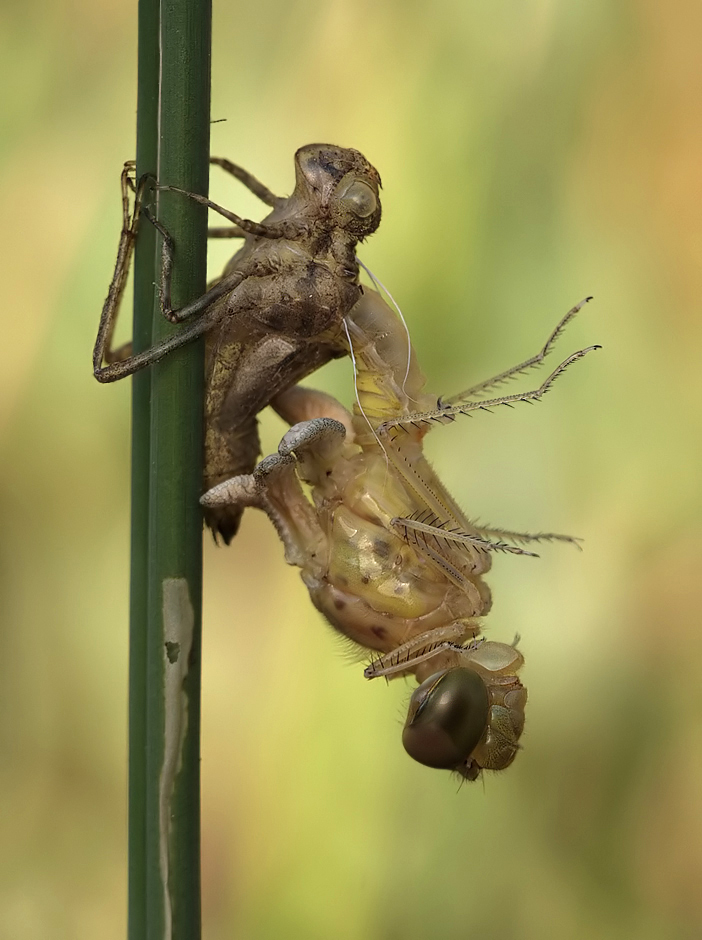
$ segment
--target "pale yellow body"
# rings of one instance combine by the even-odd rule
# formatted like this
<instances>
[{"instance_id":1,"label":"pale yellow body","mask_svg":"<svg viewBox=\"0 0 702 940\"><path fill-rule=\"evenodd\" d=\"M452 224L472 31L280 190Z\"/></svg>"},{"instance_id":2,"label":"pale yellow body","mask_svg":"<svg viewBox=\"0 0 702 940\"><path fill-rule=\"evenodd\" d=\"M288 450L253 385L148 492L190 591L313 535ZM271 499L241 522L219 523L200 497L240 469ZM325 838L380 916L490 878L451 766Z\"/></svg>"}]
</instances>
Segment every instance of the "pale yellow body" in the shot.
<instances>
[{"instance_id":1,"label":"pale yellow body","mask_svg":"<svg viewBox=\"0 0 702 940\"><path fill-rule=\"evenodd\" d=\"M445 402L424 394L424 381L402 321L377 292L366 289L344 322L349 352L355 364L356 401L352 414L328 395L296 387L276 397L272 405L292 425L275 454L261 461L253 474L236 477L210 490L202 499L205 507L252 505L267 511L283 542L288 563L298 566L312 600L334 628L362 648L379 653L365 670L365 677L414 675L420 685L413 695L403 735L406 750L423 764L453 769L472 780L484 769L504 769L514 760L523 728L527 693L517 676L524 660L516 645L478 639L481 618L490 610L491 596L482 576L490 569L492 551L531 555L512 543L573 539L553 534L530 535L478 528L472 525L425 459L422 450L423 438L433 424L453 422L458 414L522 400L538 400L567 366L590 350L575 352L535 391L482 401L485 390L541 362L579 306L567 313L538 356Z\"/></svg>"},{"instance_id":2,"label":"pale yellow body","mask_svg":"<svg viewBox=\"0 0 702 940\"><path fill-rule=\"evenodd\" d=\"M393 524L393 520L410 517L428 510L428 492L432 493L431 508L464 532L478 535L451 498L422 454L422 439L427 430L412 427L400 433L394 441L378 439L376 428L387 418L423 410L435 401L422 393L424 380L399 319L376 292L366 290L349 323L349 338L355 361L358 399L353 416L336 405L335 417L349 429L336 461L321 473L313 471L308 477L319 523L326 537L324 547L302 566L302 575L315 605L339 631L366 648L388 654L414 637L456 621L463 622L465 637L480 632L475 619L490 610L490 593L481 576L490 569L491 559L486 550L463 546L447 556L463 577L457 584L433 559L427 559Z\"/></svg>"},{"instance_id":3,"label":"pale yellow body","mask_svg":"<svg viewBox=\"0 0 702 940\"><path fill-rule=\"evenodd\" d=\"M395 434L381 430L386 420L425 411L436 403L422 392L424 380L400 320L376 292L366 290L347 321L347 336L356 371L357 400L353 415L328 396L296 388L279 397L273 405L293 426L283 439L278 454L263 460L252 475L237 477L210 490L203 498L204 505L254 505L264 509L274 522L285 547L287 562L299 566L312 600L334 628L361 647L383 654L366 669L366 676L414 674L420 682L438 671L464 665L480 674L488 690L489 716L479 745L454 768L472 780L482 768L501 769L513 761L523 726L526 692L516 675L524 659L512 645L471 641L480 631L478 619L490 609L490 593L481 576L490 568L489 544L468 521L422 455L422 440L430 424L404 427ZM299 481L311 486L311 503Z\"/></svg>"}]
</instances>

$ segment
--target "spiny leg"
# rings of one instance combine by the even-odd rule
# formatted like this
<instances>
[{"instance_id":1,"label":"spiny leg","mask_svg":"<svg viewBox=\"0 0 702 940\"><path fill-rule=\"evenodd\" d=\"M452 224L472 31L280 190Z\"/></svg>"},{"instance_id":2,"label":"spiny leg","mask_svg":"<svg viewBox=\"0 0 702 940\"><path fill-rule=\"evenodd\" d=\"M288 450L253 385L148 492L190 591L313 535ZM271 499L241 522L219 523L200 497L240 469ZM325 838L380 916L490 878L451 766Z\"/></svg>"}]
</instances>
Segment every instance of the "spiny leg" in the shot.
<instances>
[{"instance_id":1,"label":"spiny leg","mask_svg":"<svg viewBox=\"0 0 702 940\"><path fill-rule=\"evenodd\" d=\"M462 591L470 600L475 616L479 615L485 609L485 600L475 582L442 553L432 548L426 540L415 538L411 543L414 550L419 555L448 580ZM464 559L455 559L463 567Z\"/></svg>"},{"instance_id":2,"label":"spiny leg","mask_svg":"<svg viewBox=\"0 0 702 940\"><path fill-rule=\"evenodd\" d=\"M388 435L390 431L395 429L404 430L409 424L417 427L434 423L451 423L458 414L469 414L475 411L488 411L495 407L502 405L510 407L519 402L534 402L540 400L550 389L557 378L572 364L594 350L601 348L598 344L573 353L554 370L539 388L528 392L514 394L492 399L466 402L458 405L440 407L431 411L401 416L384 422L377 429L379 435Z\"/></svg>"},{"instance_id":3,"label":"spiny leg","mask_svg":"<svg viewBox=\"0 0 702 940\"><path fill-rule=\"evenodd\" d=\"M465 640L474 636L478 630L477 625L462 621L455 622L417 635L390 652L375 659L364 669L364 676L369 679L396 674L407 670L446 651L462 649L461 645Z\"/></svg>"},{"instance_id":4,"label":"spiny leg","mask_svg":"<svg viewBox=\"0 0 702 940\"><path fill-rule=\"evenodd\" d=\"M502 541L494 541L477 534L473 534L449 527L448 522L442 522L429 514L429 518L406 517L402 518L398 517L391 520L392 529L405 540L414 544L422 540L426 545L429 539L433 539L439 549L461 552L467 548L483 551L502 552L538 557L533 553Z\"/></svg>"},{"instance_id":5,"label":"spiny leg","mask_svg":"<svg viewBox=\"0 0 702 940\"><path fill-rule=\"evenodd\" d=\"M520 669L524 662L524 657L516 647L518 636L511 645L487 640L476 635L479 626L469 621L456 621L443 627L420 634L390 652L375 659L364 669L364 676L369 679L397 674L444 654L449 654L455 665L472 668L481 673L482 677L512 675ZM445 668L436 663L437 668Z\"/></svg>"},{"instance_id":6,"label":"spiny leg","mask_svg":"<svg viewBox=\"0 0 702 940\"><path fill-rule=\"evenodd\" d=\"M421 505L434 514L436 518L445 519L457 526L462 518L462 513L423 457L410 460L402 447L388 435L384 435L384 440L377 439L389 463L392 463L401 478L407 485Z\"/></svg>"},{"instance_id":7,"label":"spiny leg","mask_svg":"<svg viewBox=\"0 0 702 940\"><path fill-rule=\"evenodd\" d=\"M562 542L572 544L581 551L580 538L557 533L528 533L511 531L500 527L484 526L477 523L471 523L477 532L488 539L495 537L500 540L505 540L521 544L533 543Z\"/></svg>"},{"instance_id":8,"label":"spiny leg","mask_svg":"<svg viewBox=\"0 0 702 940\"><path fill-rule=\"evenodd\" d=\"M441 399L443 405L453 405L471 398L478 394L503 383L540 365L552 350L556 342L568 324L592 297L588 296L570 310L559 322L544 345L540 352L520 364L448 398Z\"/></svg>"}]
</instances>

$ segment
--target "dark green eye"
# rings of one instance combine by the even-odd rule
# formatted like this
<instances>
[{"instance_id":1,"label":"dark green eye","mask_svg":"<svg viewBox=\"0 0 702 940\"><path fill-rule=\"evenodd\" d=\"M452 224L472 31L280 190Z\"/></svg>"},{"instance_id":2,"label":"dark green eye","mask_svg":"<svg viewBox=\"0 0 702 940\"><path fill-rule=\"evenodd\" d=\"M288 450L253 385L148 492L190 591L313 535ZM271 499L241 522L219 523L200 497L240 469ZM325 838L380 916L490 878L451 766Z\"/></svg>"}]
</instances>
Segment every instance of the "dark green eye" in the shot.
<instances>
[{"instance_id":1,"label":"dark green eye","mask_svg":"<svg viewBox=\"0 0 702 940\"><path fill-rule=\"evenodd\" d=\"M408 754L420 763L434 768L453 769L466 760L478 743L486 728L489 708L487 688L481 678L474 670L458 667L431 675L415 690L411 698L407 719L403 732L403 744Z\"/></svg>"}]
</instances>

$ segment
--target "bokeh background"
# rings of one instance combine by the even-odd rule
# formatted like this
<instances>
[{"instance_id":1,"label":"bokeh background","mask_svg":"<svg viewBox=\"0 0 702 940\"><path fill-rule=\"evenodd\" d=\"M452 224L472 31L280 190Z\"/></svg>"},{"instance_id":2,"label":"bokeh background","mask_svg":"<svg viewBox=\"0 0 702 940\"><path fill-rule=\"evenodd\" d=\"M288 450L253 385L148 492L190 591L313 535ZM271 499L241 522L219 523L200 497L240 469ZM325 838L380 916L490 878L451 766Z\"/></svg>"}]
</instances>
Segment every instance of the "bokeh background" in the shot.
<instances>
[{"instance_id":1,"label":"bokeh background","mask_svg":"<svg viewBox=\"0 0 702 940\"><path fill-rule=\"evenodd\" d=\"M369 683L310 604L267 519L251 510L233 547L218 550L206 538L203 760L204 927L206 940L512 938L694 938L702 932L702 686L700 464L702 182L702 7L697 0L438 0L424 4L408 0L215 3L212 119L212 151L239 161L281 194L292 189L292 152L309 141L328 141L358 148L379 168L385 182L383 225L361 254L401 304L432 391L447 394L535 353L561 314L588 293L596 296L560 343L560 354L599 341L605 349L574 367L539 407L503 410L435 430L428 443L433 462L471 516L516 529L567 531L585 538L585 551L545 546L540 560L499 556L490 579L495 601L485 632L507 642L520 631L530 697L524 749L510 771L459 790L452 776L413 764L399 743L409 685ZM0 939L115 940L125 935L129 386L100 387L91 377L90 352L114 260L120 221L118 177L122 161L134 154L136 5L107 0L6 0L0 13L4 86L0 148L2 363L0 370L2 654L0 658ZM214 172L212 196L243 215L264 211L238 184ZM336 362L313 381L350 403L351 367ZM274 449L283 425L263 415L264 449ZM212 249L212 274L221 269L231 245Z\"/></svg>"}]
</instances>

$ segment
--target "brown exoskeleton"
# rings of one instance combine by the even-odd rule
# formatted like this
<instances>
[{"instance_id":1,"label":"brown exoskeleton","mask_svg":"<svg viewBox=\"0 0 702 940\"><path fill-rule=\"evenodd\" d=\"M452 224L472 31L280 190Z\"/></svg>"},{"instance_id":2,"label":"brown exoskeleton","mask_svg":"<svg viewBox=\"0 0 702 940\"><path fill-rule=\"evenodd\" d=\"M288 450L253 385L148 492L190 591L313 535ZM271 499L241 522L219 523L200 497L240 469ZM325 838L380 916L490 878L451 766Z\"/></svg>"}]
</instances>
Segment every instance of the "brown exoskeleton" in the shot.
<instances>
[{"instance_id":1,"label":"brown exoskeleton","mask_svg":"<svg viewBox=\"0 0 702 940\"><path fill-rule=\"evenodd\" d=\"M175 249L171 237L142 204L144 183L135 186L131 178L132 164L127 164L122 175L123 214L124 222L116 268L103 310L93 358L94 374L101 383L120 379L158 360L206 332L205 465L203 486L207 489L236 474L252 471L260 452L256 415L276 396L331 359L347 353L341 324L361 296L356 245L378 228L381 215L379 174L358 151L327 145L307 145L295 154L296 186L290 198L277 197L249 173L229 161L214 157L211 162L224 167L273 210L261 223L243 219L199 195L183 194L214 209L235 224L233 228L211 230L210 235L241 237L245 243L202 297L176 311L170 304L170 273ZM188 322L177 335L141 353L132 354L131 344L112 350L112 336L141 214L146 214L163 236L160 298L162 314L172 323ZM207 524L228 543L238 528L241 510L233 506L206 510ZM129 188L137 190L133 215L129 210Z\"/></svg>"},{"instance_id":2,"label":"brown exoskeleton","mask_svg":"<svg viewBox=\"0 0 702 940\"><path fill-rule=\"evenodd\" d=\"M213 488L201 498L207 508L256 506L269 514L283 542L287 563L298 566L313 602L334 628L363 648L379 653L365 670L366 677L414 675L419 683L411 698L402 740L409 755L427 766L452 769L471 781L484 769L499 770L511 765L519 747L527 694L517 675L524 661L516 645L478 639L481 618L489 611L492 597L482 577L490 568L493 551L532 555L521 546L532 542L575 539L550 533L532 535L476 526L468 520L422 454L423 437L434 424L453 422L457 415L541 398L565 369L596 346L573 353L534 391L485 399L478 396L541 362L581 303L562 319L539 355L450 399L436 399L423 392L424 380L402 324L377 292L366 289L346 321L347 349L354 359L357 398L352 414L332 397L297 386L278 395L272 405L291 425L275 454L262 460L251 474L239 475ZM311 486L311 502L300 484Z\"/></svg>"}]
</instances>

